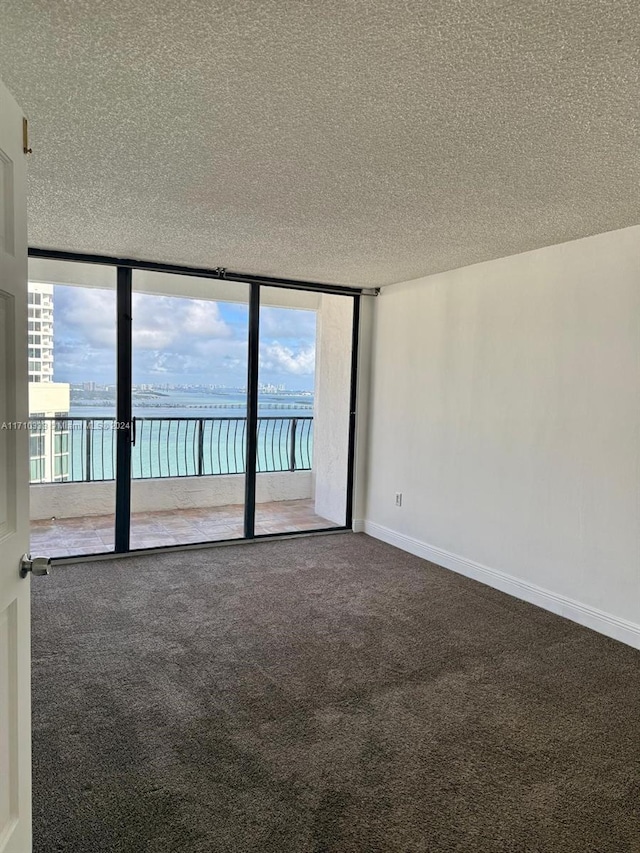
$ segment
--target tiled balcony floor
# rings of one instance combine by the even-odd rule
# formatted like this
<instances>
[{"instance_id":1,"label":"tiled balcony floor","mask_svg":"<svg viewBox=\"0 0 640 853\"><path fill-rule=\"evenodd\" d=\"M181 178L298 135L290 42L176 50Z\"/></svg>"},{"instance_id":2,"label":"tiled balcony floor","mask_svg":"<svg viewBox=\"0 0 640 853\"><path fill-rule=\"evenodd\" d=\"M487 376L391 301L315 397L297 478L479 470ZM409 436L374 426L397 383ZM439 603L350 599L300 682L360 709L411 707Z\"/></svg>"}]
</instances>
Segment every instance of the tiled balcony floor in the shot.
<instances>
[{"instance_id":1,"label":"tiled balcony floor","mask_svg":"<svg viewBox=\"0 0 640 853\"><path fill-rule=\"evenodd\" d=\"M243 534L243 505L227 505L222 507L135 513L131 515L131 549L145 548L242 538ZM59 557L111 552L114 548L114 516L86 516L79 518L66 518L32 521L30 531L30 549L32 554ZM314 513L313 499L261 503L256 505L255 532L261 534L295 532L333 527L334 523Z\"/></svg>"}]
</instances>

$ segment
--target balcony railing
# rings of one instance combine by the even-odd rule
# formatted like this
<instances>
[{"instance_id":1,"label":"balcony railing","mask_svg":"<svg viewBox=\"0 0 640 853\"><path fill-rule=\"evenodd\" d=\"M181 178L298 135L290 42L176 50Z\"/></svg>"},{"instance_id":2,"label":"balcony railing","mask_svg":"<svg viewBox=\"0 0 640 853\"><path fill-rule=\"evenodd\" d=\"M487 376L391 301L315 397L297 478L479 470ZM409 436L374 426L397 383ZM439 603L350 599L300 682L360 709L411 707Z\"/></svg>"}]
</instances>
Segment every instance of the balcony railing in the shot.
<instances>
[{"instance_id":1,"label":"balcony railing","mask_svg":"<svg viewBox=\"0 0 640 853\"><path fill-rule=\"evenodd\" d=\"M131 475L135 479L242 474L246 472L246 418L192 417L136 417L135 422L135 443L132 447ZM47 417L31 419L30 426L31 483L108 481L115 479L117 421L112 417L78 417L62 418ZM313 436L313 416L285 417L270 416L258 418L257 441L257 469L258 473L311 470Z\"/></svg>"}]
</instances>

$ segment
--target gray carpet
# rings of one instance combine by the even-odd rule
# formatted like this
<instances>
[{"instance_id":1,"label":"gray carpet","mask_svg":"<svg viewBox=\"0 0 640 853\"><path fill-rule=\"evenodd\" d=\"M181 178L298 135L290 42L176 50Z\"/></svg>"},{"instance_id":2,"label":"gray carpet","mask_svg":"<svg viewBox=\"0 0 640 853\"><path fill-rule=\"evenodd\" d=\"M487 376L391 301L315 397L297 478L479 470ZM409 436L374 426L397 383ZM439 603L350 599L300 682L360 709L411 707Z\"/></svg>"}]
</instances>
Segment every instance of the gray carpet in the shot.
<instances>
[{"instance_id":1,"label":"gray carpet","mask_svg":"<svg viewBox=\"0 0 640 853\"><path fill-rule=\"evenodd\" d=\"M344 534L61 567L33 584L34 826L36 853L124 851L134 853L378 853L479 853L625 853L640 850L640 652L361 535Z\"/></svg>"}]
</instances>

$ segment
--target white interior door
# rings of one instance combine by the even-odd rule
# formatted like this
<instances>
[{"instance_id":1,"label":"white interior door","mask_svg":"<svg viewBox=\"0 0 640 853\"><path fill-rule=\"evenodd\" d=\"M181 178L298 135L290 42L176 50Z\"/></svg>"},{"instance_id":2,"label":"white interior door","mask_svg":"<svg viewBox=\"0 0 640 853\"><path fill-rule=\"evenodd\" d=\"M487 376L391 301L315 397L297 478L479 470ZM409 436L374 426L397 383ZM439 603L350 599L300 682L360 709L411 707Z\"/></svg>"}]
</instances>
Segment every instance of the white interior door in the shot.
<instances>
[{"instance_id":1,"label":"white interior door","mask_svg":"<svg viewBox=\"0 0 640 853\"><path fill-rule=\"evenodd\" d=\"M19 572L21 556L28 550L29 522L28 497L28 388L26 332L27 328L27 271L26 170L23 140L23 113L0 82L0 853L28 853L32 850L31 835L30 597L30 576L22 579Z\"/></svg>"}]
</instances>

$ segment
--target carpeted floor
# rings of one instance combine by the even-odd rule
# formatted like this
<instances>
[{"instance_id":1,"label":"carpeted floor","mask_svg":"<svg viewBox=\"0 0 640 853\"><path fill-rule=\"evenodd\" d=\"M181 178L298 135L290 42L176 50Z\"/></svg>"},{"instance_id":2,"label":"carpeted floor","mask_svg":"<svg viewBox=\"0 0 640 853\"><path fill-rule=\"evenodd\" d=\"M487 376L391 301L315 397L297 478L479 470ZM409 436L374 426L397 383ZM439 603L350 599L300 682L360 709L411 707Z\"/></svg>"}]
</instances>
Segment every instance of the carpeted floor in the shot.
<instances>
[{"instance_id":1,"label":"carpeted floor","mask_svg":"<svg viewBox=\"0 0 640 853\"><path fill-rule=\"evenodd\" d=\"M36 853L147 853L499 853L635 853L640 850L640 653L360 534L344 534L58 567L33 583L34 827Z\"/></svg>"}]
</instances>

